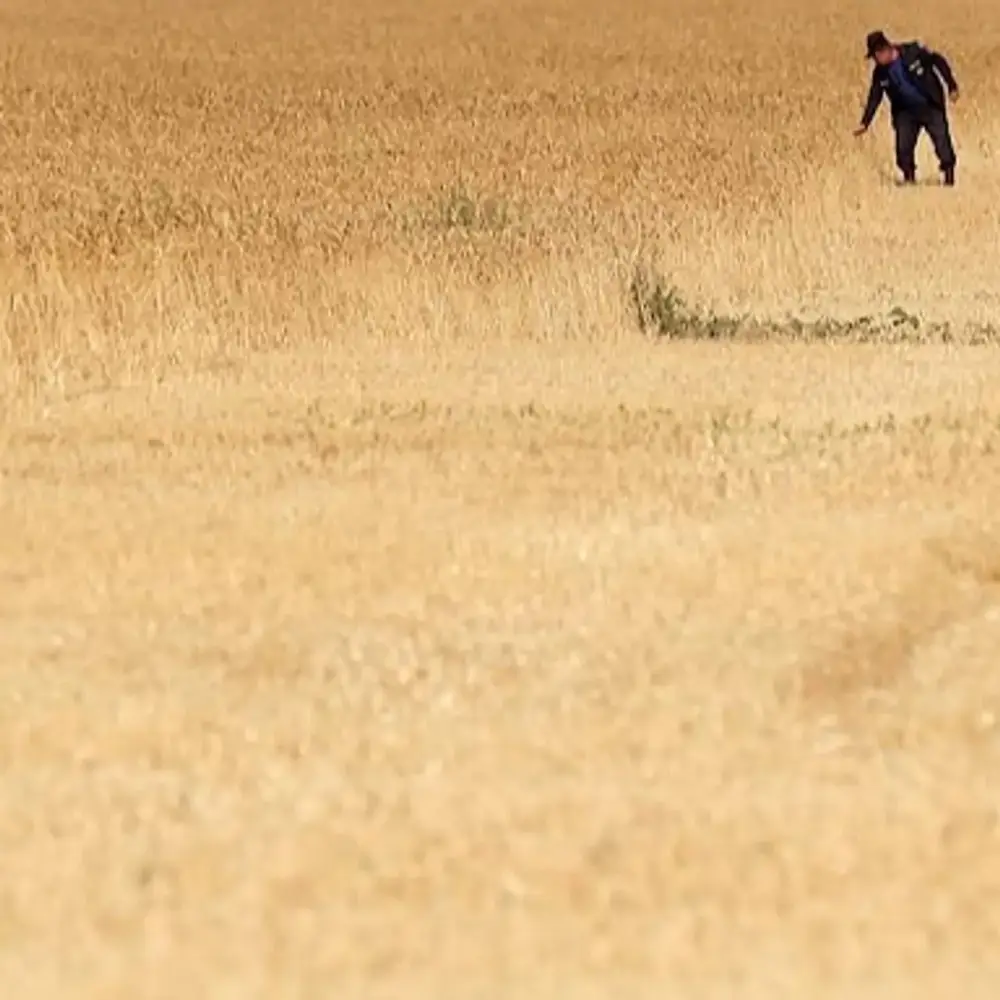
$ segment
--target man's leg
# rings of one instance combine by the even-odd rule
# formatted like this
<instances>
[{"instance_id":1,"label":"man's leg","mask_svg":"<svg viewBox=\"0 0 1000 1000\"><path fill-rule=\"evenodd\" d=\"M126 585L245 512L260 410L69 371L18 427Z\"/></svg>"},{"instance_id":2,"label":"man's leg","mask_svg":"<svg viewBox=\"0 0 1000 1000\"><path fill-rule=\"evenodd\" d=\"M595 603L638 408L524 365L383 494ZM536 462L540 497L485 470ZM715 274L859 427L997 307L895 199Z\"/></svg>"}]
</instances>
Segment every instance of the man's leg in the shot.
<instances>
[{"instance_id":1,"label":"man's leg","mask_svg":"<svg viewBox=\"0 0 1000 1000\"><path fill-rule=\"evenodd\" d=\"M921 125L915 116L906 112L901 112L894 121L896 162L902 174L905 183L914 183L916 170L915 151Z\"/></svg>"},{"instance_id":2,"label":"man's leg","mask_svg":"<svg viewBox=\"0 0 1000 1000\"><path fill-rule=\"evenodd\" d=\"M935 108L927 114L925 125L932 141L945 184L949 186L954 184L955 167L957 159L950 132L950 128L946 113L942 110Z\"/></svg>"}]
</instances>

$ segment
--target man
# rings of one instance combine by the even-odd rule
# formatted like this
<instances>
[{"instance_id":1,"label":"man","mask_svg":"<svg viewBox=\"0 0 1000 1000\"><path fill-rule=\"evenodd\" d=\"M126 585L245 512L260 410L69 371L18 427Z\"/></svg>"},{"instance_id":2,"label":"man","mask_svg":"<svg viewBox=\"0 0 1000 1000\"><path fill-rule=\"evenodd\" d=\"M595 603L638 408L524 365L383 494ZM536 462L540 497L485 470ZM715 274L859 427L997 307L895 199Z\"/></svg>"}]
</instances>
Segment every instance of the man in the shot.
<instances>
[{"instance_id":1,"label":"man","mask_svg":"<svg viewBox=\"0 0 1000 1000\"><path fill-rule=\"evenodd\" d=\"M915 151L920 132L925 128L933 144L945 185L953 187L955 179L956 156L949 128L945 87L952 101L959 97L958 86L947 59L915 41L897 44L890 42L882 31L874 31L867 36L867 58L874 61L871 83L860 126L854 131L855 136L865 135L885 95L889 98L895 138L896 161L906 184L915 184L916 172Z\"/></svg>"}]
</instances>

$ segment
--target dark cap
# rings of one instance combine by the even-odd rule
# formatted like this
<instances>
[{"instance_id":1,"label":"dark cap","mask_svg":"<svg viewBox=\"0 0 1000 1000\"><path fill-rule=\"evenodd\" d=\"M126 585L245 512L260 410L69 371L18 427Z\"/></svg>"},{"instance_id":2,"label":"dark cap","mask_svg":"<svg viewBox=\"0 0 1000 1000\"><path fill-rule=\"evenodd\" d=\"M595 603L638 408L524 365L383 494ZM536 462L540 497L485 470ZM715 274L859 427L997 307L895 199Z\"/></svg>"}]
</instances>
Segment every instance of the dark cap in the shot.
<instances>
[{"instance_id":1,"label":"dark cap","mask_svg":"<svg viewBox=\"0 0 1000 1000\"><path fill-rule=\"evenodd\" d=\"M891 46L891 43L883 31L879 30L868 34L866 40L866 58L871 59L879 51Z\"/></svg>"}]
</instances>

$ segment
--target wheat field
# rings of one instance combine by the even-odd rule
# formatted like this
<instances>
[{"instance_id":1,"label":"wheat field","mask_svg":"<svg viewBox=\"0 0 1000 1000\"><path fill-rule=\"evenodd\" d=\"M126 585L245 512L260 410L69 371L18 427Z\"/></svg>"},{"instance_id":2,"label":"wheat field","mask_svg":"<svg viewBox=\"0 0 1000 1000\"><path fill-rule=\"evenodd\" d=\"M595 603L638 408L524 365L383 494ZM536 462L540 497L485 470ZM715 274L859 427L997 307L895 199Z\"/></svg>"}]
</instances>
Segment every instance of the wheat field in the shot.
<instances>
[{"instance_id":1,"label":"wheat field","mask_svg":"<svg viewBox=\"0 0 1000 1000\"><path fill-rule=\"evenodd\" d=\"M624 0L367 0L2 0L0 296L0 608L0 993L17 1000L679 998L988 998L1000 973L1000 459L1000 262L1000 34L984 1ZM867 83L863 35L875 27L942 48L963 87L953 111L959 186L941 189L924 139L917 189L896 188L886 111L864 139L851 138ZM640 270L662 284L667 310L702 317L674 337L644 323L634 278Z\"/></svg>"}]
</instances>

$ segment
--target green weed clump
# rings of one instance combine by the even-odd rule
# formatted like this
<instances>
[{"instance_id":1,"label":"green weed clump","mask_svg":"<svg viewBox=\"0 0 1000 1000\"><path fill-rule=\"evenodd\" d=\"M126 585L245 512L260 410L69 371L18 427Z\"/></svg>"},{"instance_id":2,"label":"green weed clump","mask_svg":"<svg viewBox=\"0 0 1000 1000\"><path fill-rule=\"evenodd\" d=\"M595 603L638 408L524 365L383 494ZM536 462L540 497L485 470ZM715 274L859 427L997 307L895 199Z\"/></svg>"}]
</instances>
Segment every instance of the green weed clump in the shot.
<instances>
[{"instance_id":1,"label":"green weed clump","mask_svg":"<svg viewBox=\"0 0 1000 1000\"><path fill-rule=\"evenodd\" d=\"M785 339L800 341L891 344L896 343L954 343L979 344L1000 343L1000 328L992 324L964 325L960 328L949 322L929 321L901 306L894 306L885 316L865 315L843 319L825 318L806 320L791 315L781 320L765 320L748 316L728 316L692 307L679 289L654 267L636 264L632 272L628 288L630 304L639 329L648 336L658 339L720 340L739 337L748 340Z\"/></svg>"},{"instance_id":2,"label":"green weed clump","mask_svg":"<svg viewBox=\"0 0 1000 1000\"><path fill-rule=\"evenodd\" d=\"M637 264L633 271L629 286L630 301L640 328L645 334L658 338L677 338L718 340L735 336L743 325L739 318L720 316L692 308L673 284L654 268Z\"/></svg>"}]
</instances>

